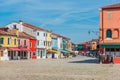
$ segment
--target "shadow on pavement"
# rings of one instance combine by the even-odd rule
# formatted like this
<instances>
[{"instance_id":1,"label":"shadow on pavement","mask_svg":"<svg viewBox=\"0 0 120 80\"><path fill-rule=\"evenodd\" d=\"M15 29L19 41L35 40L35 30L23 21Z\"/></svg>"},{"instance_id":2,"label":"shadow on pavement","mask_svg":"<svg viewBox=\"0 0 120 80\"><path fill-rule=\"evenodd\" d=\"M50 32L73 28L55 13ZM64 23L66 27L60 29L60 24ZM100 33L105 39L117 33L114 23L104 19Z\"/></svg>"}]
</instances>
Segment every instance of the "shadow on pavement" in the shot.
<instances>
[{"instance_id":1,"label":"shadow on pavement","mask_svg":"<svg viewBox=\"0 0 120 80\"><path fill-rule=\"evenodd\" d=\"M86 63L95 64L99 64L99 60L97 59L90 59L86 60L76 61L71 61L67 63Z\"/></svg>"}]
</instances>

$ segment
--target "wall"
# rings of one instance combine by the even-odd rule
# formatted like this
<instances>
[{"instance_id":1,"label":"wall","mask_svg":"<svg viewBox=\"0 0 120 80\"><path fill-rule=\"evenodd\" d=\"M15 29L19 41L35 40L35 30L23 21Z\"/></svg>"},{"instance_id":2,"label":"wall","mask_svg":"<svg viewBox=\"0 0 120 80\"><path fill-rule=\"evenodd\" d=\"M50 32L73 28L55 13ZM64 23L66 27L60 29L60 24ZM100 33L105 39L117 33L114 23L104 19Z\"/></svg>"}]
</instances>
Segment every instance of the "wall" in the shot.
<instances>
[{"instance_id":1,"label":"wall","mask_svg":"<svg viewBox=\"0 0 120 80\"><path fill-rule=\"evenodd\" d=\"M14 29L13 25L17 25L16 26L19 30L21 33L23 30L22 22L14 22L12 23L7 25L4 27L8 27L10 29Z\"/></svg>"},{"instance_id":2,"label":"wall","mask_svg":"<svg viewBox=\"0 0 120 80\"><path fill-rule=\"evenodd\" d=\"M31 45L30 49L32 52L36 52L36 40L32 39L30 39L29 42L32 43L32 47Z\"/></svg>"},{"instance_id":3,"label":"wall","mask_svg":"<svg viewBox=\"0 0 120 80\"><path fill-rule=\"evenodd\" d=\"M47 41L46 49L51 49L52 47L53 46L49 45L48 44L49 41L51 45L52 40L51 37L51 33L49 32L47 32L46 43Z\"/></svg>"},{"instance_id":4,"label":"wall","mask_svg":"<svg viewBox=\"0 0 120 80\"><path fill-rule=\"evenodd\" d=\"M37 41L39 41L39 45L37 45L37 48L46 48L45 44L44 46L44 41L46 41L46 39L44 35L45 32L43 31L37 31L36 34ZM37 32L39 32L39 36L37 36Z\"/></svg>"},{"instance_id":5,"label":"wall","mask_svg":"<svg viewBox=\"0 0 120 80\"><path fill-rule=\"evenodd\" d=\"M68 50L71 51L72 51L71 41L69 39L68 41Z\"/></svg>"},{"instance_id":6,"label":"wall","mask_svg":"<svg viewBox=\"0 0 120 80\"><path fill-rule=\"evenodd\" d=\"M62 41L62 37L58 37L58 42L57 40L58 44L57 42L58 48L58 49L62 49L63 48Z\"/></svg>"},{"instance_id":7,"label":"wall","mask_svg":"<svg viewBox=\"0 0 120 80\"><path fill-rule=\"evenodd\" d=\"M103 10L100 10L100 43L120 43L120 14L119 16L120 12L120 9L107 9ZM106 37L106 33L107 29L111 29L112 31L112 38L111 39L107 38ZM116 32L117 32L116 30L118 30L118 34L118 38L117 38L116 34L117 36Z\"/></svg>"},{"instance_id":8,"label":"wall","mask_svg":"<svg viewBox=\"0 0 120 80\"><path fill-rule=\"evenodd\" d=\"M68 41L64 39L62 41L63 49L66 50L68 49Z\"/></svg>"},{"instance_id":9,"label":"wall","mask_svg":"<svg viewBox=\"0 0 120 80\"><path fill-rule=\"evenodd\" d=\"M58 41L57 43L57 38L52 38L52 48L53 48L57 49L58 47L57 45Z\"/></svg>"},{"instance_id":10,"label":"wall","mask_svg":"<svg viewBox=\"0 0 120 80\"><path fill-rule=\"evenodd\" d=\"M24 40L26 40L26 45L29 50L30 46L29 39L23 38L19 38L20 40L20 46L24 47Z\"/></svg>"},{"instance_id":11,"label":"wall","mask_svg":"<svg viewBox=\"0 0 120 80\"><path fill-rule=\"evenodd\" d=\"M3 47L18 47L18 38L13 36L5 36L1 35L0 38L4 38L4 43L0 45ZM8 46L8 38L10 38L10 44ZM14 45L14 39L16 39L16 45Z\"/></svg>"},{"instance_id":12,"label":"wall","mask_svg":"<svg viewBox=\"0 0 120 80\"><path fill-rule=\"evenodd\" d=\"M24 26L23 29L24 32L32 36L36 37L36 30L29 28Z\"/></svg>"}]
</instances>

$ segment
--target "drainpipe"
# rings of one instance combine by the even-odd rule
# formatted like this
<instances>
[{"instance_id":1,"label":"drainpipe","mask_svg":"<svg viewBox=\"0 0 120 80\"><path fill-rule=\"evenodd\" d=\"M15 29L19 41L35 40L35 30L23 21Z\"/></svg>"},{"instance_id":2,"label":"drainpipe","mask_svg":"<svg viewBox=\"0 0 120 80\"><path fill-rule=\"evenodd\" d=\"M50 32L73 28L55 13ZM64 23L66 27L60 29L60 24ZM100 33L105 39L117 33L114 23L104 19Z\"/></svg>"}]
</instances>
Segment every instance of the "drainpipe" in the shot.
<instances>
[{"instance_id":1,"label":"drainpipe","mask_svg":"<svg viewBox=\"0 0 120 80\"><path fill-rule=\"evenodd\" d=\"M103 16L103 9L101 9L102 11L102 39L104 44L104 35L103 24L103 19L104 21Z\"/></svg>"}]
</instances>

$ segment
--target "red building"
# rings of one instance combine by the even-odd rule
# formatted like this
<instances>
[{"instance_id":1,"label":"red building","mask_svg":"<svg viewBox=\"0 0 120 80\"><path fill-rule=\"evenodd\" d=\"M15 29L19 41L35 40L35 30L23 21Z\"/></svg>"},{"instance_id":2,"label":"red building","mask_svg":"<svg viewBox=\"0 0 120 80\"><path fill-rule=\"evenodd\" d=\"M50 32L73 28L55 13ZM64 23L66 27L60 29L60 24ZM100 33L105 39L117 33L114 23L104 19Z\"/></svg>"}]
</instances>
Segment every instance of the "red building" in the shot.
<instances>
[{"instance_id":1,"label":"red building","mask_svg":"<svg viewBox=\"0 0 120 80\"><path fill-rule=\"evenodd\" d=\"M99 37L100 48L102 48L102 51L105 56L106 57L104 61L106 62L107 59L108 62L119 63L120 63L120 3L116 4L110 5L102 7L101 6L100 15L100 39Z\"/></svg>"},{"instance_id":2,"label":"red building","mask_svg":"<svg viewBox=\"0 0 120 80\"><path fill-rule=\"evenodd\" d=\"M37 48L36 50L36 44L37 40L35 39L29 39L30 47L31 53L30 51L30 58L33 57L31 58L36 59L36 52ZM31 55L32 52L34 54Z\"/></svg>"}]
</instances>

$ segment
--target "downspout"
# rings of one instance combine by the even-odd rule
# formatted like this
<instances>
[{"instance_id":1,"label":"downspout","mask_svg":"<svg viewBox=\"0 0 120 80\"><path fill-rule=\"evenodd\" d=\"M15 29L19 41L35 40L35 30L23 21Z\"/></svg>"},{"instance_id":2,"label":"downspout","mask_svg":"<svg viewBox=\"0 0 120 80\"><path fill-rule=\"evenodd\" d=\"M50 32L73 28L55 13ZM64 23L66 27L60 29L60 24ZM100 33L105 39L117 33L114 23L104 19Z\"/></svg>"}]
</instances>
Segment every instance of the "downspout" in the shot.
<instances>
[{"instance_id":1,"label":"downspout","mask_svg":"<svg viewBox=\"0 0 120 80\"><path fill-rule=\"evenodd\" d=\"M103 19L104 21L103 16L103 9L101 9L102 11L102 39L104 44L104 35L103 24Z\"/></svg>"}]
</instances>

